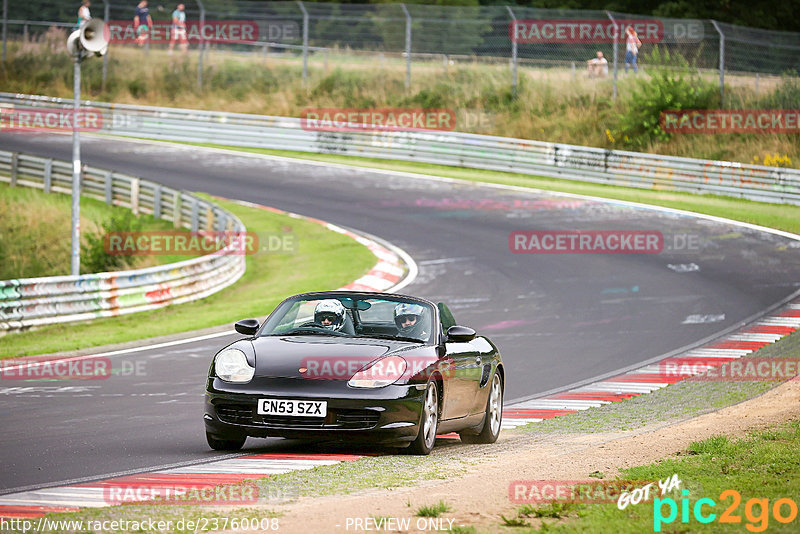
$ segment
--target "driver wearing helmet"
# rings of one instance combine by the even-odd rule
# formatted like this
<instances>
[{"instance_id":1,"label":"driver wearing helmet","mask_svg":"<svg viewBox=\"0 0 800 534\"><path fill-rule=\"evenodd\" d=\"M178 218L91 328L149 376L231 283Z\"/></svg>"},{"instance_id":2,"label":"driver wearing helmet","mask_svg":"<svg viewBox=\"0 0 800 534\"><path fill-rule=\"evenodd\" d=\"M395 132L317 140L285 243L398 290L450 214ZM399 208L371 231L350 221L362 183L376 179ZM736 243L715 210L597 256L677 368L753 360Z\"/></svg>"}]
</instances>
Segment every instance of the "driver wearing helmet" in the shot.
<instances>
[{"instance_id":1,"label":"driver wearing helmet","mask_svg":"<svg viewBox=\"0 0 800 534\"><path fill-rule=\"evenodd\" d=\"M314 322L319 324L327 329L337 331L341 330L345 321L345 308L339 300L333 299L321 300L315 307Z\"/></svg>"},{"instance_id":2,"label":"driver wearing helmet","mask_svg":"<svg viewBox=\"0 0 800 534\"><path fill-rule=\"evenodd\" d=\"M395 307L394 314L394 320L398 330L398 334L404 337L408 337L418 339L424 341L428 339L430 333L427 331L428 321L423 318L425 311L423 306L417 304L405 303L400 303Z\"/></svg>"}]
</instances>

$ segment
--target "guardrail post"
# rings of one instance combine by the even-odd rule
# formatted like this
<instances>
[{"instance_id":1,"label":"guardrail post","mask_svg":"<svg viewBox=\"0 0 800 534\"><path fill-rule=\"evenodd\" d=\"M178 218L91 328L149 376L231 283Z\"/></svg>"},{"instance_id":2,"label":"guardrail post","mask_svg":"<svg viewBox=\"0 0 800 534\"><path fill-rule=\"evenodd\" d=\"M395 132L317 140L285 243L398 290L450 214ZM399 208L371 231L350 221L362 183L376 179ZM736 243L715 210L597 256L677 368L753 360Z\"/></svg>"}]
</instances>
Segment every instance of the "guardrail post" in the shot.
<instances>
[{"instance_id":1,"label":"guardrail post","mask_svg":"<svg viewBox=\"0 0 800 534\"><path fill-rule=\"evenodd\" d=\"M517 93L518 71L518 44L516 38L516 17L510 6L505 6L511 16L512 32L511 31L512 39L512 94L516 99Z\"/></svg>"},{"instance_id":2,"label":"guardrail post","mask_svg":"<svg viewBox=\"0 0 800 534\"><path fill-rule=\"evenodd\" d=\"M16 186L18 170L18 159L19 153L13 152L11 158L10 181L10 187L14 187Z\"/></svg>"},{"instance_id":3,"label":"guardrail post","mask_svg":"<svg viewBox=\"0 0 800 534\"><path fill-rule=\"evenodd\" d=\"M198 200L194 199L192 204L191 213L191 232L197 232L199 228L199 205Z\"/></svg>"},{"instance_id":4,"label":"guardrail post","mask_svg":"<svg viewBox=\"0 0 800 534\"><path fill-rule=\"evenodd\" d=\"M153 200L153 217L157 219L161 219L161 193L162 193L160 184L155 184L153 194L154 195Z\"/></svg>"},{"instance_id":5,"label":"guardrail post","mask_svg":"<svg viewBox=\"0 0 800 534\"><path fill-rule=\"evenodd\" d=\"M47 194L49 194L51 190L52 180L52 169L53 159L47 159L44 164L43 187L43 191Z\"/></svg>"},{"instance_id":6,"label":"guardrail post","mask_svg":"<svg viewBox=\"0 0 800 534\"><path fill-rule=\"evenodd\" d=\"M606 11L606 14L611 21L615 29L613 37L613 100L617 100L618 90L617 82L618 78L618 45L619 35L621 28L617 23L609 11Z\"/></svg>"},{"instance_id":7,"label":"guardrail post","mask_svg":"<svg viewBox=\"0 0 800 534\"><path fill-rule=\"evenodd\" d=\"M405 87L407 91L410 87L411 69L411 59L412 31L412 18L405 4L401 2L401 6L406 18L405 37L406 68L406 74Z\"/></svg>"},{"instance_id":8,"label":"guardrail post","mask_svg":"<svg viewBox=\"0 0 800 534\"><path fill-rule=\"evenodd\" d=\"M302 1L298 0L297 2L303 14L303 70L302 74L303 84L305 85L307 81L308 71L308 47L309 15Z\"/></svg>"},{"instance_id":9,"label":"guardrail post","mask_svg":"<svg viewBox=\"0 0 800 534\"><path fill-rule=\"evenodd\" d=\"M131 182L130 196L131 210L135 216L139 214L139 178L133 178Z\"/></svg>"},{"instance_id":10,"label":"guardrail post","mask_svg":"<svg viewBox=\"0 0 800 534\"><path fill-rule=\"evenodd\" d=\"M720 38L719 55L719 74L720 96L720 107L724 107L724 61L725 39L724 34L716 21L712 19L711 22L718 33Z\"/></svg>"},{"instance_id":11,"label":"guardrail post","mask_svg":"<svg viewBox=\"0 0 800 534\"><path fill-rule=\"evenodd\" d=\"M182 200L180 191L175 191L173 201L173 228L181 228L182 212Z\"/></svg>"},{"instance_id":12,"label":"guardrail post","mask_svg":"<svg viewBox=\"0 0 800 534\"><path fill-rule=\"evenodd\" d=\"M105 199L106 204L113 205L113 171L108 171L105 175L104 179Z\"/></svg>"}]
</instances>

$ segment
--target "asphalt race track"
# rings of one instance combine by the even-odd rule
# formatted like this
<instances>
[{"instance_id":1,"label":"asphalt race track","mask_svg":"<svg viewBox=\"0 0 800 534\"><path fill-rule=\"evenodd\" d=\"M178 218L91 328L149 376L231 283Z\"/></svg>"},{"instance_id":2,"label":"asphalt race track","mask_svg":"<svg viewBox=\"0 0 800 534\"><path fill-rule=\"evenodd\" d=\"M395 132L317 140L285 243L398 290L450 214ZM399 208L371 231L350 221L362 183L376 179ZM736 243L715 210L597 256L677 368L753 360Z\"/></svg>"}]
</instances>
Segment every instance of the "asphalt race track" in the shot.
<instances>
[{"instance_id":1,"label":"asphalt race track","mask_svg":"<svg viewBox=\"0 0 800 534\"><path fill-rule=\"evenodd\" d=\"M505 399L511 401L602 375L683 347L729 327L791 295L800 285L800 241L723 223L606 202L412 178L379 172L218 153L191 147L157 145L84 137L81 144L84 163L144 177L174 187L251 201L307 215L379 236L405 249L419 263L420 275L404 292L447 302L459 323L474 327L499 345L509 372ZM25 487L221 457L206 446L202 419L204 380L212 354L238 334L110 357L124 373L102 381L2 383L0 493ZM658 254L513 254L509 248L509 233L518 230L566 230L659 230L664 236L664 251ZM0 148L69 160L71 156L71 137L0 134ZM250 439L245 450L292 448L292 441ZM124 374L138 363L143 372Z\"/></svg>"}]
</instances>

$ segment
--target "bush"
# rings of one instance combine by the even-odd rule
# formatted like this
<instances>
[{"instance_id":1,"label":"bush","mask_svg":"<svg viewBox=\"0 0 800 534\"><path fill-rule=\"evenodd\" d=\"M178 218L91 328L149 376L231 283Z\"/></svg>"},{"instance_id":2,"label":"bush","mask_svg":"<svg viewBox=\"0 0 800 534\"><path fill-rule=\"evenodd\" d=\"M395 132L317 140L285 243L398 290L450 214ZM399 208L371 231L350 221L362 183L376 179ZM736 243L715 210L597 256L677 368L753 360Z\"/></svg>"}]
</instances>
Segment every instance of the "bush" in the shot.
<instances>
[{"instance_id":1,"label":"bush","mask_svg":"<svg viewBox=\"0 0 800 534\"><path fill-rule=\"evenodd\" d=\"M690 69L684 58L678 54L671 55L666 50L662 55L656 47L647 60L648 64L653 66L649 69L650 76L636 81L626 109L620 117L618 130L613 136L629 148L638 150L644 148L653 141L668 142L672 136L661 128L660 119L662 112L669 110L706 109L717 107L719 103L718 85L702 79Z\"/></svg>"},{"instance_id":2,"label":"bush","mask_svg":"<svg viewBox=\"0 0 800 534\"><path fill-rule=\"evenodd\" d=\"M123 255L116 255L107 253L105 245L105 235L114 232L133 232L140 231L142 227L142 221L129 211L125 211L114 215L101 225L103 230L95 233L86 233L81 248L81 270L85 273L105 272L125 269L130 266L129 256Z\"/></svg>"}]
</instances>

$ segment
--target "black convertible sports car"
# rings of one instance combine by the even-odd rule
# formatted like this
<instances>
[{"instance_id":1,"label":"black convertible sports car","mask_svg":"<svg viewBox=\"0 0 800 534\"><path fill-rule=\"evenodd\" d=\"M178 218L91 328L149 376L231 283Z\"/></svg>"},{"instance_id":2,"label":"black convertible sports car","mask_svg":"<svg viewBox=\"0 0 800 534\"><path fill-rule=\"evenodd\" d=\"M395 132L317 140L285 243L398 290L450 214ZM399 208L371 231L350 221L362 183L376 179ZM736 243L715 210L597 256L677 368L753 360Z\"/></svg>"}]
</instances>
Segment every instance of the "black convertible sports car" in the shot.
<instances>
[{"instance_id":1,"label":"black convertible sports car","mask_svg":"<svg viewBox=\"0 0 800 534\"><path fill-rule=\"evenodd\" d=\"M260 326L256 318L237 321L235 331L250 336L229 345L216 354L209 369L204 416L208 444L215 450L240 450L248 436L333 440L362 440L394 446L408 446L415 454L428 454L434 446L436 433L457 431L467 443L493 443L501 432L504 370L499 351L489 340L469 328L457 325L447 306L408 296L363 292L335 291L301 294L285 299Z\"/></svg>"}]
</instances>

